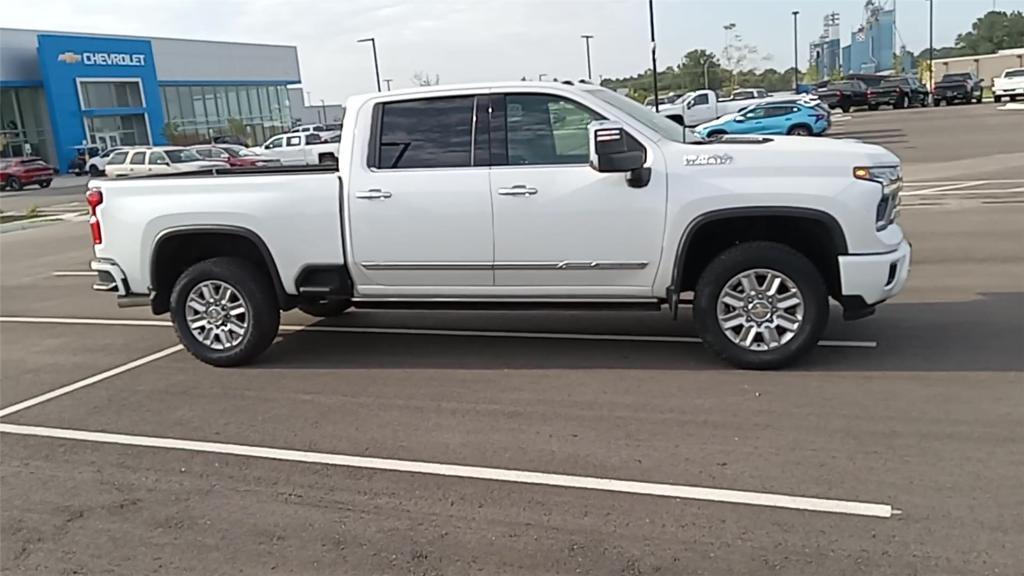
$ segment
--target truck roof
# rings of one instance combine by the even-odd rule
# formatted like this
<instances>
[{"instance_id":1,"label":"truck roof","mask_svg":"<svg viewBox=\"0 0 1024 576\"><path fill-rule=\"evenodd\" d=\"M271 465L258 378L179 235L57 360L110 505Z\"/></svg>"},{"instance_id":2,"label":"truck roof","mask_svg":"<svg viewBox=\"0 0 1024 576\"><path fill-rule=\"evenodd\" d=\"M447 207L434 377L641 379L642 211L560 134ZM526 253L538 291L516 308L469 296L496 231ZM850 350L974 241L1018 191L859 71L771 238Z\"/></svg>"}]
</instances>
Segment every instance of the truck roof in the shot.
<instances>
[{"instance_id":1,"label":"truck roof","mask_svg":"<svg viewBox=\"0 0 1024 576\"><path fill-rule=\"evenodd\" d=\"M565 90L581 90L585 91L606 89L600 86L583 81L578 82L566 81L504 81L500 82L488 82L440 85L393 90L388 92L375 92L356 95L350 97L346 107L360 104L365 101L375 98L396 95L401 96L439 94L454 92L477 91L485 89L493 90L533 88L544 89L559 88Z\"/></svg>"}]
</instances>

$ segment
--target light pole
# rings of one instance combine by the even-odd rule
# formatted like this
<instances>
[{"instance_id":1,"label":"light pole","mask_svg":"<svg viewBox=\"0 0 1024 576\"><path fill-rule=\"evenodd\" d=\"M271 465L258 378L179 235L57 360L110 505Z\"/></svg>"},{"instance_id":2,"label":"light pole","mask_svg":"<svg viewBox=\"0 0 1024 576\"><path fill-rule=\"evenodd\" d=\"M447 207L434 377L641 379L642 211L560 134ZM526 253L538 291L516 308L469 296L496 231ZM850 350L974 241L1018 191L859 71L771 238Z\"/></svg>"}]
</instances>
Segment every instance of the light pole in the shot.
<instances>
[{"instance_id":1,"label":"light pole","mask_svg":"<svg viewBox=\"0 0 1024 576\"><path fill-rule=\"evenodd\" d=\"M704 81L705 90L709 89L708 68L712 60L710 54L706 59L703 67Z\"/></svg>"},{"instance_id":2,"label":"light pole","mask_svg":"<svg viewBox=\"0 0 1024 576\"><path fill-rule=\"evenodd\" d=\"M382 80L385 84L387 92L391 90L391 83L394 79L387 78Z\"/></svg>"},{"instance_id":3,"label":"light pole","mask_svg":"<svg viewBox=\"0 0 1024 576\"><path fill-rule=\"evenodd\" d=\"M357 43L363 43L368 42L371 44L372 48L374 64L376 81L377 91L380 92L381 90L381 81L378 62L377 51L374 37L371 37L358 40Z\"/></svg>"},{"instance_id":4,"label":"light pole","mask_svg":"<svg viewBox=\"0 0 1024 576\"><path fill-rule=\"evenodd\" d=\"M323 115L323 122L324 124L328 123L328 116L326 111L326 107L324 99L320 99L322 113Z\"/></svg>"},{"instance_id":5,"label":"light pole","mask_svg":"<svg viewBox=\"0 0 1024 576\"><path fill-rule=\"evenodd\" d=\"M930 90L934 87L934 0L928 0L929 4L929 78Z\"/></svg>"},{"instance_id":6,"label":"light pole","mask_svg":"<svg viewBox=\"0 0 1024 576\"><path fill-rule=\"evenodd\" d=\"M655 112L659 112L658 76L656 60L656 47L655 30L654 9L653 0L648 0L649 8L650 35L651 43L651 53L654 103Z\"/></svg>"},{"instance_id":7,"label":"light pole","mask_svg":"<svg viewBox=\"0 0 1024 576\"><path fill-rule=\"evenodd\" d=\"M798 51L798 19L799 11L795 10L792 11L793 19L793 31L794 53L794 70L793 74L794 92L798 91L799 79L799 70L798 66L799 60Z\"/></svg>"},{"instance_id":8,"label":"light pole","mask_svg":"<svg viewBox=\"0 0 1024 576\"><path fill-rule=\"evenodd\" d=\"M587 74L588 80L592 80L591 56L590 47L590 40L595 36L587 34L581 35L581 36L585 41L586 45L587 67Z\"/></svg>"}]
</instances>

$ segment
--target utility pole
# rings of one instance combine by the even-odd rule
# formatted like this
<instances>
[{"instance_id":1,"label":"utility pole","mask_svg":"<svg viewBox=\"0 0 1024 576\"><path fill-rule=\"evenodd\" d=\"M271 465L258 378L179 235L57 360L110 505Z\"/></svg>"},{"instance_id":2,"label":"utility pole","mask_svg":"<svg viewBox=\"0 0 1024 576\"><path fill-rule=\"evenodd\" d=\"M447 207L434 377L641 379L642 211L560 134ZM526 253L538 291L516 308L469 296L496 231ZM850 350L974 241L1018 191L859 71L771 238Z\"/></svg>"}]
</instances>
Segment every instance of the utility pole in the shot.
<instances>
[{"instance_id":1,"label":"utility pole","mask_svg":"<svg viewBox=\"0 0 1024 576\"><path fill-rule=\"evenodd\" d=\"M793 31L794 53L794 65L793 78L794 92L798 91L799 79L799 71L798 29L798 19L799 11L795 10L792 11L793 19Z\"/></svg>"},{"instance_id":2,"label":"utility pole","mask_svg":"<svg viewBox=\"0 0 1024 576\"><path fill-rule=\"evenodd\" d=\"M391 83L394 79L386 78L382 80L385 83L386 91L390 91L391 89Z\"/></svg>"},{"instance_id":3,"label":"utility pole","mask_svg":"<svg viewBox=\"0 0 1024 576\"><path fill-rule=\"evenodd\" d=\"M322 113L323 115L323 122L325 125L328 121L328 117L326 109L326 107L324 99L320 99Z\"/></svg>"},{"instance_id":4,"label":"utility pole","mask_svg":"<svg viewBox=\"0 0 1024 576\"><path fill-rule=\"evenodd\" d=\"M375 72L377 92L381 92L381 81L378 60L377 51L374 37L357 40L357 43L362 43L369 42L372 47L373 57Z\"/></svg>"},{"instance_id":5,"label":"utility pole","mask_svg":"<svg viewBox=\"0 0 1024 576\"><path fill-rule=\"evenodd\" d=\"M649 8L650 35L651 43L651 52L654 104L655 112L659 111L658 74L656 59L656 45L655 30L654 9L653 0L648 0Z\"/></svg>"},{"instance_id":6,"label":"utility pole","mask_svg":"<svg viewBox=\"0 0 1024 576\"><path fill-rule=\"evenodd\" d=\"M934 28L933 24L934 14L934 0L926 0L929 4L929 90L933 90L934 86Z\"/></svg>"},{"instance_id":7,"label":"utility pole","mask_svg":"<svg viewBox=\"0 0 1024 576\"><path fill-rule=\"evenodd\" d=\"M581 36L585 41L586 45L587 67L587 76L588 80L592 80L591 56L590 47L590 40L595 36L587 34L581 35Z\"/></svg>"},{"instance_id":8,"label":"utility pole","mask_svg":"<svg viewBox=\"0 0 1024 576\"><path fill-rule=\"evenodd\" d=\"M711 56L708 56L705 61L703 68L704 78L704 87L706 90L709 89L708 68L712 60Z\"/></svg>"}]
</instances>

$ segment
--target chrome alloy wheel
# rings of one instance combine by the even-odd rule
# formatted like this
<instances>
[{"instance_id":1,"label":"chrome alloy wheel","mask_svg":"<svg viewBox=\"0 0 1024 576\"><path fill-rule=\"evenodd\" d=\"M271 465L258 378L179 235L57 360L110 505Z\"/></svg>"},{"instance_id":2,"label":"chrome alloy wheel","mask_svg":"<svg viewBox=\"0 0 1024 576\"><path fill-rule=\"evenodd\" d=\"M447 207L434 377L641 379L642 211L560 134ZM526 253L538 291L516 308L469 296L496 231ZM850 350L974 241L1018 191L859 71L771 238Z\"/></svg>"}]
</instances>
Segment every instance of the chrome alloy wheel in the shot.
<instances>
[{"instance_id":1,"label":"chrome alloy wheel","mask_svg":"<svg viewBox=\"0 0 1024 576\"><path fill-rule=\"evenodd\" d=\"M765 269L754 269L742 272L727 282L718 296L717 305L718 323L728 338L735 344L749 350L762 351L774 349L787 343L794 337L800 328L804 317L804 299L796 284L788 277L776 271Z\"/></svg>"},{"instance_id":2,"label":"chrome alloy wheel","mask_svg":"<svg viewBox=\"0 0 1024 576\"><path fill-rule=\"evenodd\" d=\"M188 295L185 314L189 330L198 341L213 350L226 350L237 346L243 339L249 328L249 312L246 304L239 293L226 283L215 280L207 280L196 285Z\"/></svg>"}]
</instances>

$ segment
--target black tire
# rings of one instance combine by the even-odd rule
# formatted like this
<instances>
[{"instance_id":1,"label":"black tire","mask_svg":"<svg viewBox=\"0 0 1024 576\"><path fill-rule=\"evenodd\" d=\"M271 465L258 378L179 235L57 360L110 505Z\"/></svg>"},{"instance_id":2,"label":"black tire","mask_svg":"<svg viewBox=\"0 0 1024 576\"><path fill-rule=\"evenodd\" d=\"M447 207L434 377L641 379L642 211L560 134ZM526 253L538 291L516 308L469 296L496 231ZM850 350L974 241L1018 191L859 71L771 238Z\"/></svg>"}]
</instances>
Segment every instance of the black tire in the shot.
<instances>
[{"instance_id":1,"label":"black tire","mask_svg":"<svg viewBox=\"0 0 1024 576\"><path fill-rule=\"evenodd\" d=\"M308 315L316 317L325 318L340 316L352 306L351 300L336 300L322 299L322 300L303 302L297 305L298 309Z\"/></svg>"},{"instance_id":2,"label":"black tire","mask_svg":"<svg viewBox=\"0 0 1024 576\"><path fill-rule=\"evenodd\" d=\"M15 191L21 190L23 187L22 183L18 177L14 176L9 176L5 182L5 188Z\"/></svg>"},{"instance_id":3,"label":"black tire","mask_svg":"<svg viewBox=\"0 0 1024 576\"><path fill-rule=\"evenodd\" d=\"M709 132L707 136L709 139L722 137L727 135L728 133L726 131L720 130L714 130L710 132Z\"/></svg>"},{"instance_id":4,"label":"black tire","mask_svg":"<svg viewBox=\"0 0 1024 576\"><path fill-rule=\"evenodd\" d=\"M997 103L1001 103L1002 99L1002 97L1000 96L994 96L994 102Z\"/></svg>"},{"instance_id":5,"label":"black tire","mask_svg":"<svg viewBox=\"0 0 1024 576\"><path fill-rule=\"evenodd\" d=\"M843 113L849 113L852 107L849 103L845 103L840 106L840 108Z\"/></svg>"},{"instance_id":6,"label":"black tire","mask_svg":"<svg viewBox=\"0 0 1024 576\"><path fill-rule=\"evenodd\" d=\"M868 109L871 111L878 111L880 106L877 104L868 104Z\"/></svg>"},{"instance_id":7,"label":"black tire","mask_svg":"<svg viewBox=\"0 0 1024 576\"><path fill-rule=\"evenodd\" d=\"M693 313L698 333L706 346L722 359L737 368L761 370L781 368L792 363L815 347L828 322L829 312L828 291L820 273L808 258L788 246L773 242L758 241L739 244L720 253L703 271L696 285ZM802 295L804 308L803 319L790 339L779 346L765 350L751 350L733 342L718 322L718 297L723 290L738 274L755 269L766 269L780 273L790 278Z\"/></svg>"},{"instance_id":8,"label":"black tire","mask_svg":"<svg viewBox=\"0 0 1024 576\"><path fill-rule=\"evenodd\" d=\"M794 136L809 136L813 135L813 130L808 126L803 124L799 124L793 126L788 129L787 134Z\"/></svg>"},{"instance_id":9,"label":"black tire","mask_svg":"<svg viewBox=\"0 0 1024 576\"><path fill-rule=\"evenodd\" d=\"M278 333L280 322L280 312L274 287L267 273L245 260L227 257L219 257L200 262L187 269L176 281L170 297L170 312L175 331L180 341L191 355L203 362L218 367L238 366L251 362L268 348ZM191 331L186 320L186 307L189 294L199 283L215 280L226 284L237 292L246 307L247 325L240 341L234 346L221 350L215 349L201 342Z\"/></svg>"},{"instance_id":10,"label":"black tire","mask_svg":"<svg viewBox=\"0 0 1024 576\"><path fill-rule=\"evenodd\" d=\"M49 180L39 181L38 184L39 188L43 189L47 188L51 185L51 181Z\"/></svg>"},{"instance_id":11,"label":"black tire","mask_svg":"<svg viewBox=\"0 0 1024 576\"><path fill-rule=\"evenodd\" d=\"M934 98L932 103L933 107L941 107L941 106L944 100L936 98L935 100Z\"/></svg>"},{"instance_id":12,"label":"black tire","mask_svg":"<svg viewBox=\"0 0 1024 576\"><path fill-rule=\"evenodd\" d=\"M906 95L902 95L895 101L894 105L894 109L904 109L908 107L909 100Z\"/></svg>"},{"instance_id":13,"label":"black tire","mask_svg":"<svg viewBox=\"0 0 1024 576\"><path fill-rule=\"evenodd\" d=\"M93 177L98 177L102 175L102 171L94 164L88 166L88 171L89 175Z\"/></svg>"},{"instance_id":14,"label":"black tire","mask_svg":"<svg viewBox=\"0 0 1024 576\"><path fill-rule=\"evenodd\" d=\"M1018 98L1016 95L1012 95L1014 96L1010 96L1010 101L1012 102L1016 102Z\"/></svg>"}]
</instances>

